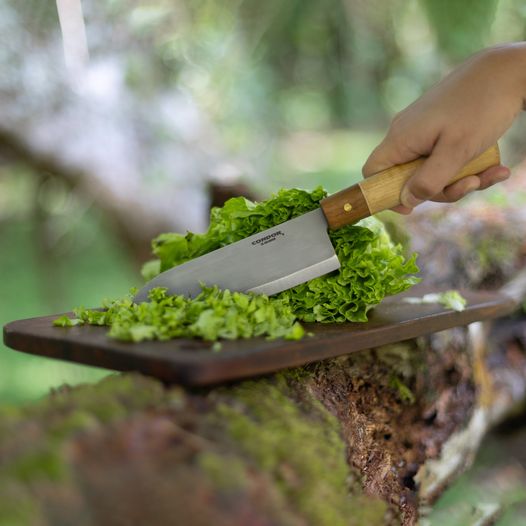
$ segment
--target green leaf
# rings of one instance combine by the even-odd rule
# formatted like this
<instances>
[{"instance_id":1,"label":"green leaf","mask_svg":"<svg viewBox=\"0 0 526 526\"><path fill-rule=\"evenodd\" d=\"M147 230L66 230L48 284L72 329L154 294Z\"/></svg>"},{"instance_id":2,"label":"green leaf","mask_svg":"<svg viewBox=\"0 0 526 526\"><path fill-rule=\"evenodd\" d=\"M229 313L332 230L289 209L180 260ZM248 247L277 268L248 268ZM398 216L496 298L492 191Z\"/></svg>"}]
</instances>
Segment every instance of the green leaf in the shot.
<instances>
[{"instance_id":1,"label":"green leaf","mask_svg":"<svg viewBox=\"0 0 526 526\"><path fill-rule=\"evenodd\" d=\"M146 262L143 266L141 270L141 275L146 281L150 281L152 279L161 272L160 265L161 261L157 259Z\"/></svg>"},{"instance_id":2,"label":"green leaf","mask_svg":"<svg viewBox=\"0 0 526 526\"><path fill-rule=\"evenodd\" d=\"M421 297L408 297L404 298L404 302L415 304L431 304L436 303L441 304L445 307L457 311L463 311L467 304L467 300L456 290L450 290L440 293L428 293Z\"/></svg>"},{"instance_id":3,"label":"green leaf","mask_svg":"<svg viewBox=\"0 0 526 526\"><path fill-rule=\"evenodd\" d=\"M216 287L203 287L201 293L194 299L178 296L166 295L166 288L155 288L150 291L149 302L138 304L130 303L128 298L112 302L106 312L78 309L78 315L90 323L100 324L101 321L110 326L109 336L123 340L136 342L154 339L164 340L177 337L197 337L212 341L223 339L250 338L256 336L265 336L272 338L300 339L303 335L303 328L298 324L289 306L279 300L272 300L264 295L245 294L221 290Z\"/></svg>"},{"instance_id":4,"label":"green leaf","mask_svg":"<svg viewBox=\"0 0 526 526\"><path fill-rule=\"evenodd\" d=\"M63 315L53 321L53 325L55 326L62 327L72 327L74 326L83 324L83 321L79 319L75 318L70 318L66 315Z\"/></svg>"}]
</instances>

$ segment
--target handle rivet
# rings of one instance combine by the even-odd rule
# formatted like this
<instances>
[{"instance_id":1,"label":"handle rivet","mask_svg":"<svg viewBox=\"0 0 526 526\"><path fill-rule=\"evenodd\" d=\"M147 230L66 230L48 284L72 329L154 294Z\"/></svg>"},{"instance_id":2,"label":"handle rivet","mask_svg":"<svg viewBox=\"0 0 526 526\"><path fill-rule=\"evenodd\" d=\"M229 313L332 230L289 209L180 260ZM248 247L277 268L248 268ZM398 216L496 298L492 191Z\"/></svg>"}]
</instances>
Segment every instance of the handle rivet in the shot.
<instances>
[{"instance_id":1,"label":"handle rivet","mask_svg":"<svg viewBox=\"0 0 526 526\"><path fill-rule=\"evenodd\" d=\"M347 203L344 204L343 208L345 212L350 212L353 208L352 204L351 204L347 202Z\"/></svg>"}]
</instances>

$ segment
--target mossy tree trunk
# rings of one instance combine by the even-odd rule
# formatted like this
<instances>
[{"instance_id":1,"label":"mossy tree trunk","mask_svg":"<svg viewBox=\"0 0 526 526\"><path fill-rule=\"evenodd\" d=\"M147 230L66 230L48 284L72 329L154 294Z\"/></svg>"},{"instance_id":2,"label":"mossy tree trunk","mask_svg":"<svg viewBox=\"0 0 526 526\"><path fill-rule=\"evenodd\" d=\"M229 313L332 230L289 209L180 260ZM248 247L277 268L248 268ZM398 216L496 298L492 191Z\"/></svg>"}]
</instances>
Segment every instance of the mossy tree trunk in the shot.
<instances>
[{"instance_id":1,"label":"mossy tree trunk","mask_svg":"<svg viewBox=\"0 0 526 526\"><path fill-rule=\"evenodd\" d=\"M350 525L415 524L423 504L430 504L470 461L487 429L526 394L526 322L520 317L489 326L477 324L390 346L370 350L257 379L205 390L185 390L133 374L114 375L95 385L61 389L40 402L26 407L0 409L0 524L77 525L179 524L184 525ZM444 224L454 216L425 211L406 225L421 250L421 265L438 281L436 246L447 246L451 267L441 267L440 284L466 284L499 286L517 273L525 253L519 239L509 235L509 217L500 223L477 208L456 209L459 227L452 236ZM481 261L459 268L458 264L476 257L487 262L481 271ZM434 232L433 242L419 233L428 227ZM485 236L499 236L500 249ZM515 226L525 232L526 221Z\"/></svg>"}]
</instances>

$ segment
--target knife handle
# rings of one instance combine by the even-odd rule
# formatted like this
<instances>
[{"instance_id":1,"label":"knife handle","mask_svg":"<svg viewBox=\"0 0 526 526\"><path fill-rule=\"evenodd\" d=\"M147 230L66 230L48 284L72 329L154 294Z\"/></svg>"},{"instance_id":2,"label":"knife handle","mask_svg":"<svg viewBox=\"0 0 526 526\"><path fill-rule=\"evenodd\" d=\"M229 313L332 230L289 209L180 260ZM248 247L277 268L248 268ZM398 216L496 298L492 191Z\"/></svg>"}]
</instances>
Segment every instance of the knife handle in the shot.
<instances>
[{"instance_id":1,"label":"knife handle","mask_svg":"<svg viewBox=\"0 0 526 526\"><path fill-rule=\"evenodd\" d=\"M391 167L375 174L348 188L340 191L322 200L320 205L325 215L330 229L336 229L351 224L384 210L392 208L400 204L400 197L401 191L406 182L410 179L421 164L426 160L425 156L413 161ZM500 164L500 157L499 146L495 144L487 150L464 166L462 170L450 181L452 183L468 176L477 174L495 165Z\"/></svg>"}]
</instances>

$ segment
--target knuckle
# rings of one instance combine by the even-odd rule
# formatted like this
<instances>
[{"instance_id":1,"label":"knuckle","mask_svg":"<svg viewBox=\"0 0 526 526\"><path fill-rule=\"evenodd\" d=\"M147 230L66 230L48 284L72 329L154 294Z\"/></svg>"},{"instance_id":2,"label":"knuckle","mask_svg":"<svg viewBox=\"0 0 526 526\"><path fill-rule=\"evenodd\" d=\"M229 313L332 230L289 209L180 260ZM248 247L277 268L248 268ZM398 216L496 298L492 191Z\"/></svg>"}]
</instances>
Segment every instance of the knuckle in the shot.
<instances>
[{"instance_id":1,"label":"knuckle","mask_svg":"<svg viewBox=\"0 0 526 526\"><path fill-rule=\"evenodd\" d=\"M448 155L453 158L464 159L469 159L474 156L475 152L473 147L468 139L468 134L467 134L459 130L448 133L443 139L443 145L448 151Z\"/></svg>"},{"instance_id":2,"label":"knuckle","mask_svg":"<svg viewBox=\"0 0 526 526\"><path fill-rule=\"evenodd\" d=\"M406 151L408 148L408 139L406 135L402 133L397 132L393 135L392 140L394 145L397 151L402 152Z\"/></svg>"},{"instance_id":3,"label":"knuckle","mask_svg":"<svg viewBox=\"0 0 526 526\"><path fill-rule=\"evenodd\" d=\"M390 125L388 130L387 137L391 140L400 140L403 136L402 129L402 125L400 121L401 120L393 120Z\"/></svg>"},{"instance_id":4,"label":"knuckle","mask_svg":"<svg viewBox=\"0 0 526 526\"><path fill-rule=\"evenodd\" d=\"M390 142L389 143L392 151L397 152L400 154L410 151L408 138L407 134L403 133L397 128L389 131L386 139Z\"/></svg>"}]
</instances>

